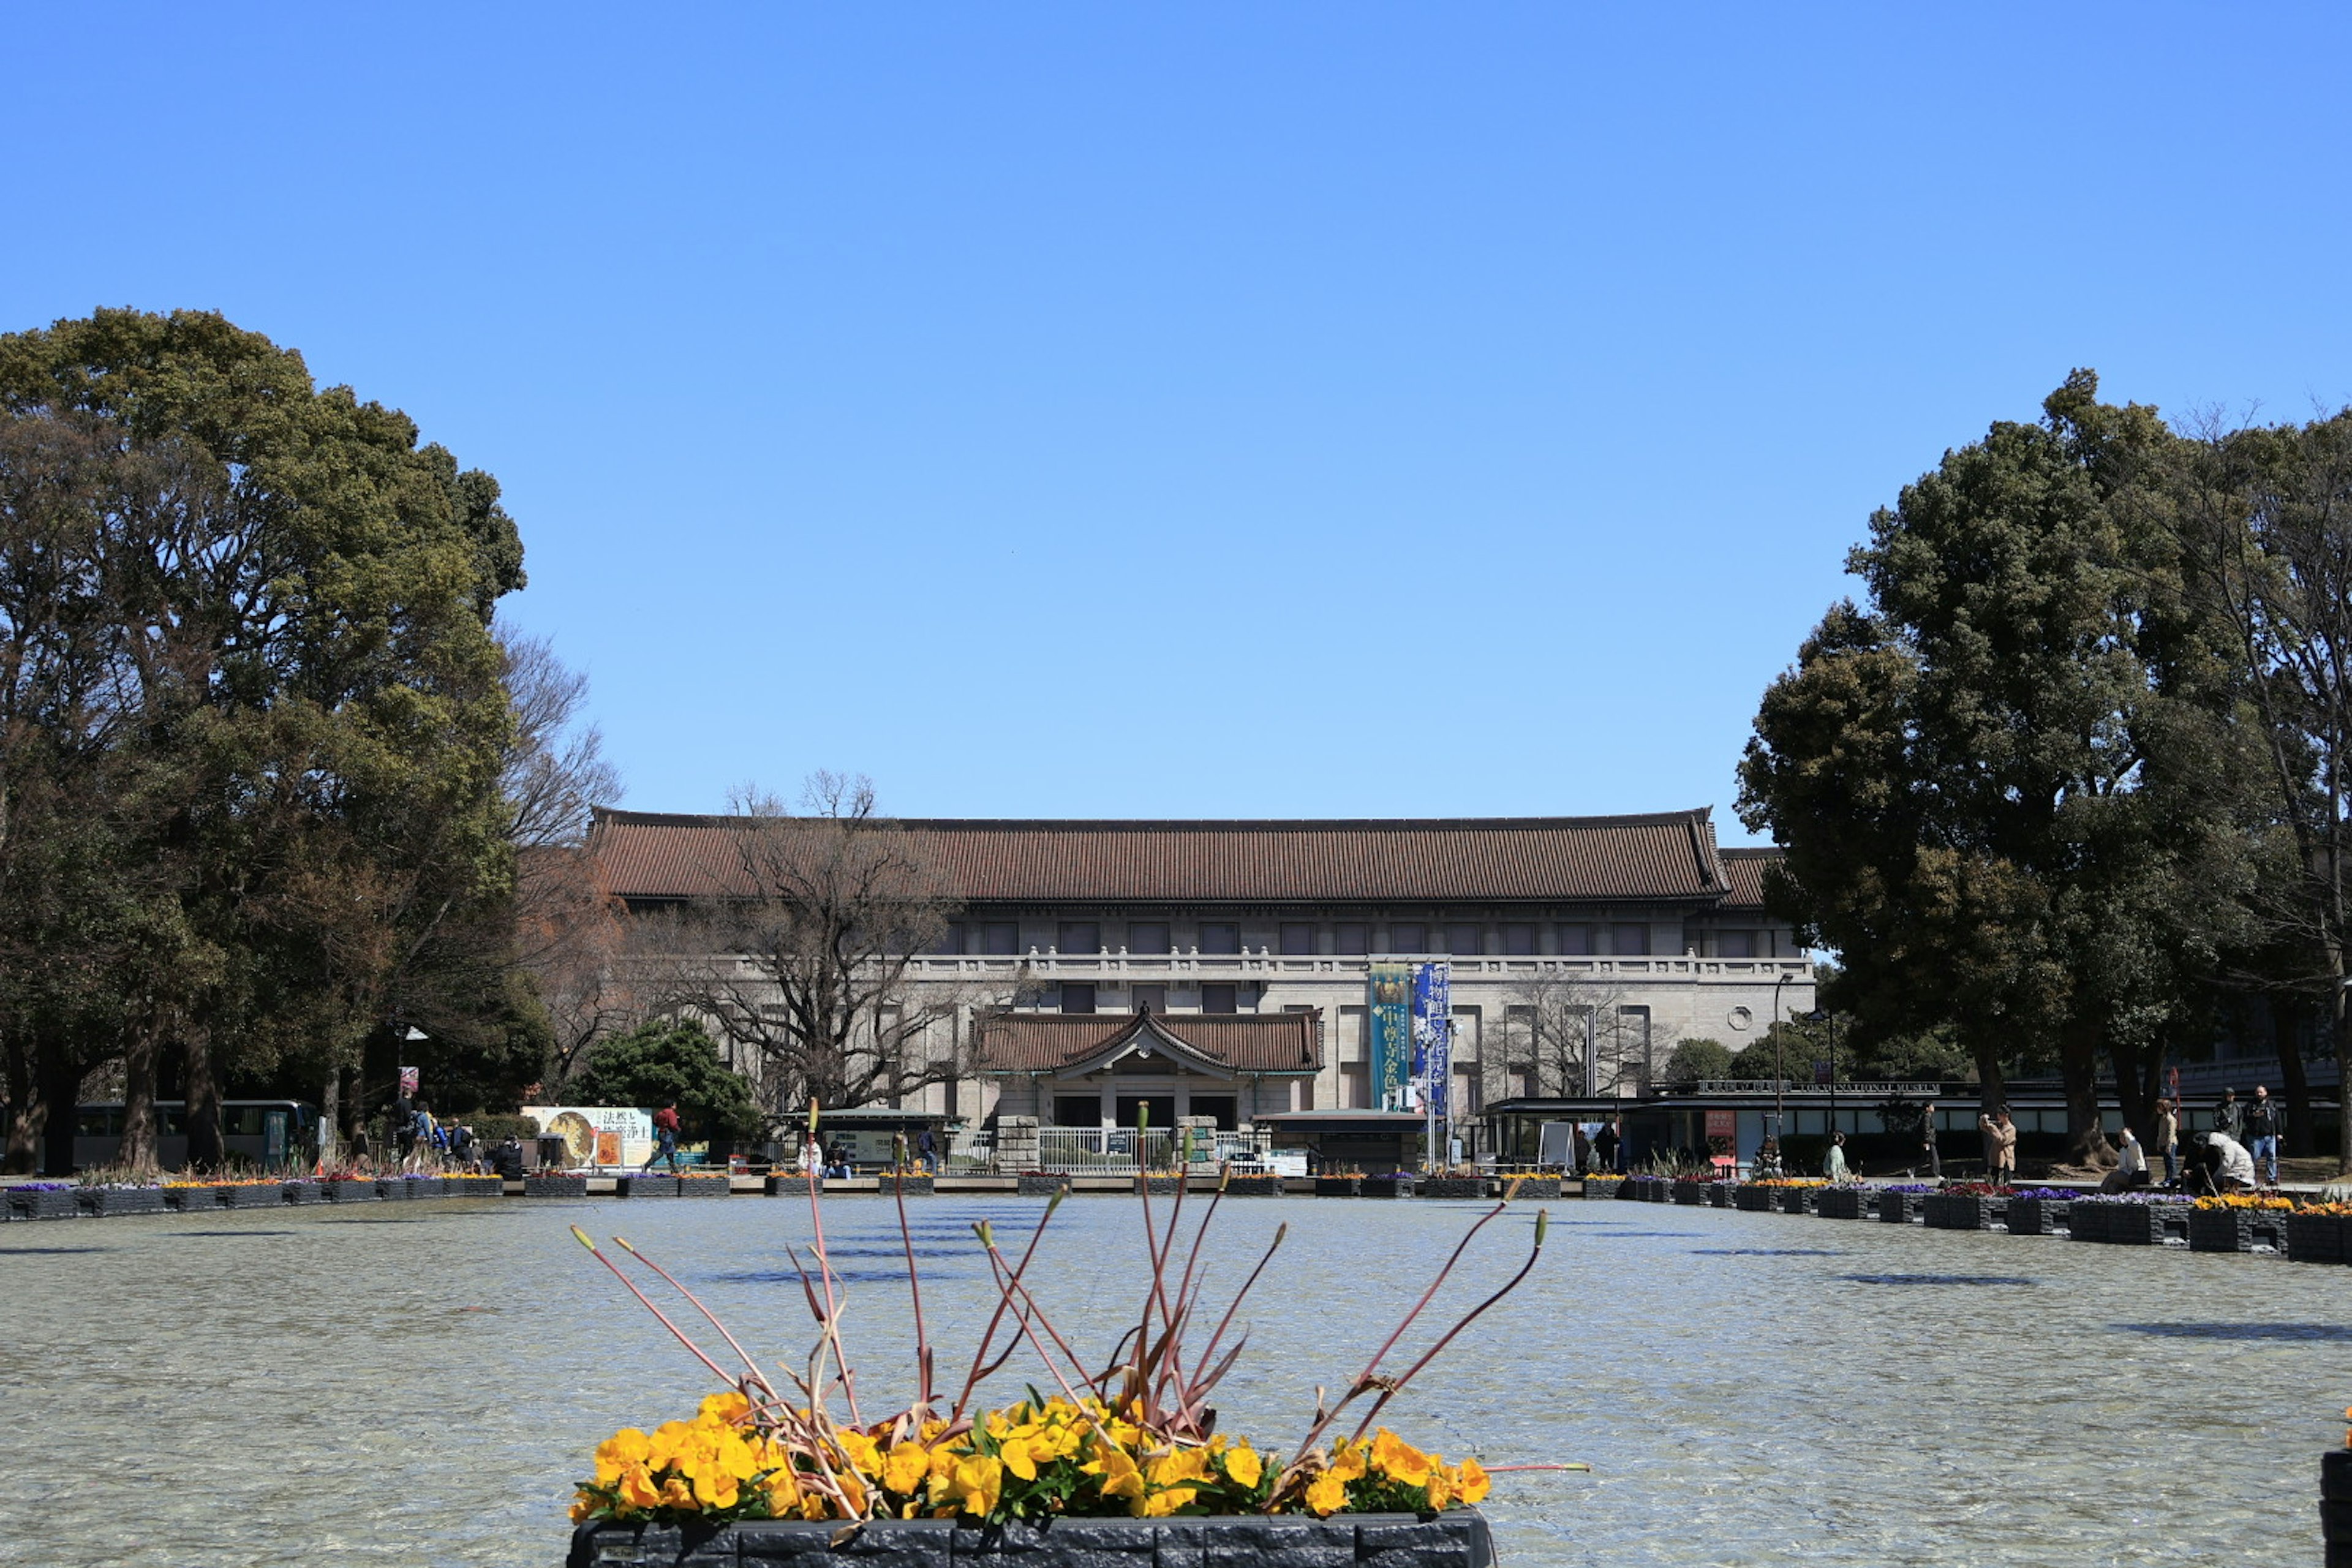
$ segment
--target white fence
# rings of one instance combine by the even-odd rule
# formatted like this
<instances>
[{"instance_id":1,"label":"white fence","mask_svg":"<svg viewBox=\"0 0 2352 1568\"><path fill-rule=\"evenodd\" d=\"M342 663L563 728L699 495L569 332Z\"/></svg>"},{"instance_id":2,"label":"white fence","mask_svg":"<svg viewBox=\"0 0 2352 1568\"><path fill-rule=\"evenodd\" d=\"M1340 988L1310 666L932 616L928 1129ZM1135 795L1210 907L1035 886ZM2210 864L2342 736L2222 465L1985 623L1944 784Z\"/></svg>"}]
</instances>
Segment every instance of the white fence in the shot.
<instances>
[{"instance_id":1,"label":"white fence","mask_svg":"<svg viewBox=\"0 0 2352 1568\"><path fill-rule=\"evenodd\" d=\"M1036 1129L1037 1145L1034 1168L1024 1154L1006 1156L1020 1166L1057 1173L1115 1176L1171 1170L1182 1162L1191 1173L1203 1173L1227 1163L1253 1168L1265 1158L1251 1134L1228 1131L1200 1130L1187 1139L1182 1132L1159 1129L1048 1126ZM952 1131L948 1142L944 1173L952 1175L1017 1173L1001 1158L992 1130L971 1129Z\"/></svg>"}]
</instances>

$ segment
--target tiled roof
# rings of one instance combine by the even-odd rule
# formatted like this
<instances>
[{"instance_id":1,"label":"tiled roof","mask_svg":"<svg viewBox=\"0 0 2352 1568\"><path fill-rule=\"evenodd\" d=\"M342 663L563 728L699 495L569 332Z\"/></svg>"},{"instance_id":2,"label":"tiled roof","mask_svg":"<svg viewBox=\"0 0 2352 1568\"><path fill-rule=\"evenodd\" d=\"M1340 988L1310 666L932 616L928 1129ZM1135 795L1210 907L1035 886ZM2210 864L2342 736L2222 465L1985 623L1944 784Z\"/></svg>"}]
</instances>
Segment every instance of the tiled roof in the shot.
<instances>
[{"instance_id":1,"label":"tiled roof","mask_svg":"<svg viewBox=\"0 0 2352 1568\"><path fill-rule=\"evenodd\" d=\"M1733 847L1721 848L1719 857L1731 890L1724 907L1742 910L1763 908L1763 884L1767 868L1784 860L1784 851L1775 847Z\"/></svg>"},{"instance_id":2,"label":"tiled roof","mask_svg":"<svg viewBox=\"0 0 2352 1568\"><path fill-rule=\"evenodd\" d=\"M969 903L1087 903L1480 902L1672 899L1714 901L1730 891L1708 812L1706 808L1646 816L1490 819L1150 821L904 819L896 824ZM744 819L599 810L593 837L609 886L619 896L641 900L689 898L725 892L741 862L735 837Z\"/></svg>"},{"instance_id":3,"label":"tiled roof","mask_svg":"<svg viewBox=\"0 0 2352 1568\"><path fill-rule=\"evenodd\" d=\"M1321 1065L1319 1009L1275 1014L1244 1015L1150 1014L1084 1016L1018 1013L1000 1015L982 1024L980 1047L982 1070L993 1073L1041 1073L1056 1071L1106 1051L1149 1025L1198 1054L1240 1073L1303 1073L1318 1071Z\"/></svg>"}]
</instances>

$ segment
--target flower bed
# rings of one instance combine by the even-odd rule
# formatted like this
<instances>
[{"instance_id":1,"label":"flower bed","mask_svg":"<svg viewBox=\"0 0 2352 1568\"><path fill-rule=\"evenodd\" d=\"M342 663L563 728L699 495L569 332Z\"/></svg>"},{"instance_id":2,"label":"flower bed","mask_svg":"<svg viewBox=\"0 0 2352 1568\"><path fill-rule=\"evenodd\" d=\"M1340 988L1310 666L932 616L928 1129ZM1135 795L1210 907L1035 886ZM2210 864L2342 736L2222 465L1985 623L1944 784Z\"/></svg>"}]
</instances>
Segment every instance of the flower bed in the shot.
<instances>
[{"instance_id":1,"label":"flower bed","mask_svg":"<svg viewBox=\"0 0 2352 1568\"><path fill-rule=\"evenodd\" d=\"M1942 1191L1923 1195L1921 1213L1924 1224L1930 1228L1967 1230L1990 1230L2005 1219L2008 1198L1981 1192Z\"/></svg>"},{"instance_id":2,"label":"flower bed","mask_svg":"<svg viewBox=\"0 0 2352 1568\"><path fill-rule=\"evenodd\" d=\"M1314 1180L1316 1196L1322 1197L1356 1197L1361 1195L1361 1178L1357 1176L1329 1176L1318 1175Z\"/></svg>"},{"instance_id":3,"label":"flower bed","mask_svg":"<svg viewBox=\"0 0 2352 1568\"><path fill-rule=\"evenodd\" d=\"M1070 1179L1066 1173L1024 1173L1016 1177L1016 1192L1019 1196L1053 1197L1065 1194L1070 1190Z\"/></svg>"},{"instance_id":4,"label":"flower bed","mask_svg":"<svg viewBox=\"0 0 2352 1568\"><path fill-rule=\"evenodd\" d=\"M2346 1227L2352 1225L2352 1214L2346 1213L2344 1205L2317 1205L2285 1215L2284 1233L2288 1258L2298 1262L2336 1264L2347 1261Z\"/></svg>"},{"instance_id":5,"label":"flower bed","mask_svg":"<svg viewBox=\"0 0 2352 1568\"><path fill-rule=\"evenodd\" d=\"M1171 1174L1139 1175L1134 1179L1136 1190L1158 1196L1172 1196L1183 1186L1184 1176Z\"/></svg>"},{"instance_id":6,"label":"flower bed","mask_svg":"<svg viewBox=\"0 0 2352 1568\"><path fill-rule=\"evenodd\" d=\"M372 1179L339 1178L321 1183L322 1195L326 1201L339 1204L374 1201L377 1195L377 1184Z\"/></svg>"},{"instance_id":7,"label":"flower bed","mask_svg":"<svg viewBox=\"0 0 2352 1568\"><path fill-rule=\"evenodd\" d=\"M936 1178L930 1174L912 1172L884 1174L880 1181L880 1189L885 1195L901 1193L908 1196L930 1196L936 1194Z\"/></svg>"},{"instance_id":8,"label":"flower bed","mask_svg":"<svg viewBox=\"0 0 2352 1568\"><path fill-rule=\"evenodd\" d=\"M1875 1195L1875 1216L1884 1223L1906 1224L1922 1221L1924 1200L1934 1189L1924 1184L1906 1184L1884 1187Z\"/></svg>"},{"instance_id":9,"label":"flower bed","mask_svg":"<svg viewBox=\"0 0 2352 1568\"><path fill-rule=\"evenodd\" d=\"M634 1173L619 1177L616 1182L616 1194L622 1198L676 1197L679 1195L679 1178L674 1174L656 1175Z\"/></svg>"},{"instance_id":10,"label":"flower bed","mask_svg":"<svg viewBox=\"0 0 2352 1568\"><path fill-rule=\"evenodd\" d=\"M480 1198L503 1196L504 1182L497 1175L468 1175L444 1177L445 1195Z\"/></svg>"},{"instance_id":11,"label":"flower bed","mask_svg":"<svg viewBox=\"0 0 2352 1568\"><path fill-rule=\"evenodd\" d=\"M2014 1235L2056 1236L2067 1229L2070 1210L2076 1194L2071 1192L2053 1189L2027 1189L2012 1194L2006 1212L2008 1229Z\"/></svg>"},{"instance_id":12,"label":"flower bed","mask_svg":"<svg viewBox=\"0 0 2352 1568\"><path fill-rule=\"evenodd\" d=\"M1487 1194L1488 1183L1482 1177L1431 1176L1420 1180L1418 1186L1419 1195L1427 1198L1456 1201L1484 1199Z\"/></svg>"},{"instance_id":13,"label":"flower bed","mask_svg":"<svg viewBox=\"0 0 2352 1568\"><path fill-rule=\"evenodd\" d=\"M1869 1211L1872 1195L1865 1188L1851 1185L1835 1185L1817 1190L1812 1212L1821 1217L1859 1220Z\"/></svg>"},{"instance_id":14,"label":"flower bed","mask_svg":"<svg viewBox=\"0 0 2352 1568\"><path fill-rule=\"evenodd\" d=\"M80 1189L74 1195L81 1213L93 1217L114 1217L163 1213L166 1208L163 1189L159 1186L99 1186Z\"/></svg>"},{"instance_id":15,"label":"flower bed","mask_svg":"<svg viewBox=\"0 0 2352 1568\"><path fill-rule=\"evenodd\" d=\"M24 1220L68 1219L76 1217L80 1213L75 1185L66 1183L38 1182L20 1184L6 1189L6 1205L12 1218Z\"/></svg>"},{"instance_id":16,"label":"flower bed","mask_svg":"<svg viewBox=\"0 0 2352 1568\"><path fill-rule=\"evenodd\" d=\"M1563 1196L1562 1178L1557 1175L1504 1176L1501 1181L1502 1195L1506 1200L1558 1201Z\"/></svg>"},{"instance_id":17,"label":"flower bed","mask_svg":"<svg viewBox=\"0 0 2352 1568\"><path fill-rule=\"evenodd\" d=\"M444 1178L437 1175L414 1175L404 1178L406 1196L412 1198L430 1198L446 1195L447 1188Z\"/></svg>"},{"instance_id":18,"label":"flower bed","mask_svg":"<svg viewBox=\"0 0 2352 1568\"><path fill-rule=\"evenodd\" d=\"M1672 1198L1675 1204L1698 1207L1707 1203L1707 1184L1700 1182L1677 1181L1673 1186Z\"/></svg>"},{"instance_id":19,"label":"flower bed","mask_svg":"<svg viewBox=\"0 0 2352 1568\"><path fill-rule=\"evenodd\" d=\"M289 1201L288 1184L282 1179L258 1179L213 1184L215 1203L223 1208L275 1208L284 1206Z\"/></svg>"},{"instance_id":20,"label":"flower bed","mask_svg":"<svg viewBox=\"0 0 2352 1568\"><path fill-rule=\"evenodd\" d=\"M322 1184L313 1180L292 1180L284 1184L284 1200L290 1204L315 1204L326 1201Z\"/></svg>"},{"instance_id":21,"label":"flower bed","mask_svg":"<svg viewBox=\"0 0 2352 1568\"><path fill-rule=\"evenodd\" d=\"M532 1198L579 1198L587 1196L587 1179L584 1175L562 1173L536 1173L525 1175L523 1183L523 1196Z\"/></svg>"},{"instance_id":22,"label":"flower bed","mask_svg":"<svg viewBox=\"0 0 2352 1568\"><path fill-rule=\"evenodd\" d=\"M1281 1196L1284 1191L1282 1177L1268 1173L1247 1173L1244 1174L1229 1174L1225 1180L1224 1190L1227 1195L1239 1197L1258 1196Z\"/></svg>"},{"instance_id":23,"label":"flower bed","mask_svg":"<svg viewBox=\"0 0 2352 1568\"><path fill-rule=\"evenodd\" d=\"M1706 1201L1709 1205L1718 1208L1728 1208L1732 1206L1732 1198L1738 1184L1720 1181L1709 1183L1706 1189Z\"/></svg>"},{"instance_id":24,"label":"flower bed","mask_svg":"<svg viewBox=\"0 0 2352 1568\"><path fill-rule=\"evenodd\" d=\"M2079 1198L2072 1205L2069 1216L2070 1233L2074 1240L2115 1245L2160 1245L2169 1233L2187 1239L2189 1204L2186 1198L2146 1198L2119 1195Z\"/></svg>"},{"instance_id":25,"label":"flower bed","mask_svg":"<svg viewBox=\"0 0 2352 1568\"><path fill-rule=\"evenodd\" d=\"M1803 1215L1811 1213L1822 1188L1812 1186L1788 1185L1772 1188L1773 1206L1778 1212L1790 1215Z\"/></svg>"}]
</instances>

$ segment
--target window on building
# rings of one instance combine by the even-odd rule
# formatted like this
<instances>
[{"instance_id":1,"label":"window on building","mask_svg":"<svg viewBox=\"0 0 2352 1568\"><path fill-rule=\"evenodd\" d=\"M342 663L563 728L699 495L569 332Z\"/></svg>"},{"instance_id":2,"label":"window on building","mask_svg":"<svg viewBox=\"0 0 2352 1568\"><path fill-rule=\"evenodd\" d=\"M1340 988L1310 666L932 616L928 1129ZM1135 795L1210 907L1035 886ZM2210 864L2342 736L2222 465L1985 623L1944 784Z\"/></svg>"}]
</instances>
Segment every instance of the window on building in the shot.
<instances>
[{"instance_id":1,"label":"window on building","mask_svg":"<svg viewBox=\"0 0 2352 1568\"><path fill-rule=\"evenodd\" d=\"M1389 928L1388 951L1394 953L1421 953L1427 951L1427 939L1426 929L1423 924L1412 922L1391 922Z\"/></svg>"},{"instance_id":2,"label":"window on building","mask_svg":"<svg viewBox=\"0 0 2352 1568\"><path fill-rule=\"evenodd\" d=\"M1537 930L1534 924L1527 922L1507 922L1500 927L1502 951L1506 955L1519 956L1534 955L1538 951Z\"/></svg>"},{"instance_id":3,"label":"window on building","mask_svg":"<svg viewBox=\"0 0 2352 1568\"><path fill-rule=\"evenodd\" d=\"M1016 921L991 921L983 924L982 931L983 942L982 952L989 955L1017 955L1020 952L1020 930Z\"/></svg>"},{"instance_id":4,"label":"window on building","mask_svg":"<svg viewBox=\"0 0 2352 1568\"><path fill-rule=\"evenodd\" d=\"M1238 954L1240 951L1240 929L1238 924L1230 922L1204 922L1200 926L1198 950L1204 954Z\"/></svg>"},{"instance_id":5,"label":"window on building","mask_svg":"<svg viewBox=\"0 0 2352 1568\"><path fill-rule=\"evenodd\" d=\"M1283 955L1313 955L1317 950L1318 929L1313 922L1283 922L1279 931L1280 950Z\"/></svg>"},{"instance_id":6,"label":"window on building","mask_svg":"<svg viewBox=\"0 0 2352 1568\"><path fill-rule=\"evenodd\" d=\"M1054 1100L1054 1117L1055 1124L1063 1126L1082 1127L1098 1126L1101 1121L1099 1095L1056 1095Z\"/></svg>"},{"instance_id":7,"label":"window on building","mask_svg":"<svg viewBox=\"0 0 2352 1568\"><path fill-rule=\"evenodd\" d=\"M1364 1062L1341 1063L1339 1069L1339 1093L1341 1103L1339 1109L1370 1109L1371 1105L1369 1064Z\"/></svg>"},{"instance_id":8,"label":"window on building","mask_svg":"<svg viewBox=\"0 0 2352 1568\"><path fill-rule=\"evenodd\" d=\"M964 952L965 927L962 921L951 921L947 923L934 952L944 954L960 954Z\"/></svg>"},{"instance_id":9,"label":"window on building","mask_svg":"<svg viewBox=\"0 0 2352 1568\"><path fill-rule=\"evenodd\" d=\"M1652 1056L1653 1047L1651 1009L1646 1006L1622 1006L1618 1009L1617 1039L1621 1065L1620 1082L1646 1085L1653 1080L1654 1066Z\"/></svg>"},{"instance_id":10,"label":"window on building","mask_svg":"<svg viewBox=\"0 0 2352 1568\"><path fill-rule=\"evenodd\" d=\"M1475 923L1449 923L1445 928L1445 951L1451 954L1475 957L1483 952L1483 929Z\"/></svg>"},{"instance_id":11,"label":"window on building","mask_svg":"<svg viewBox=\"0 0 2352 1568\"><path fill-rule=\"evenodd\" d=\"M1366 1006L1360 1005L1343 1005L1339 1010L1339 1056L1341 1060L1363 1061L1367 1058Z\"/></svg>"},{"instance_id":12,"label":"window on building","mask_svg":"<svg viewBox=\"0 0 2352 1568\"><path fill-rule=\"evenodd\" d=\"M1449 1112L1455 1117L1476 1116L1483 1111L1477 1075L1474 1068L1458 1064L1454 1067L1451 1080Z\"/></svg>"},{"instance_id":13,"label":"window on building","mask_svg":"<svg viewBox=\"0 0 2352 1568\"><path fill-rule=\"evenodd\" d=\"M1136 953L1166 953L1171 951L1170 925L1164 921L1130 921L1128 928L1128 951Z\"/></svg>"},{"instance_id":14,"label":"window on building","mask_svg":"<svg viewBox=\"0 0 2352 1568\"><path fill-rule=\"evenodd\" d=\"M1214 1117L1217 1129L1230 1131L1237 1127L1237 1097L1233 1095L1210 1095L1193 1094L1189 1097L1189 1110L1191 1115Z\"/></svg>"},{"instance_id":15,"label":"window on building","mask_svg":"<svg viewBox=\"0 0 2352 1568\"><path fill-rule=\"evenodd\" d=\"M1062 1013L1093 1015L1097 1009L1097 988L1094 984L1064 982L1060 988Z\"/></svg>"},{"instance_id":16,"label":"window on building","mask_svg":"<svg viewBox=\"0 0 2352 1568\"><path fill-rule=\"evenodd\" d=\"M1508 1093L1515 1098L1528 1099L1539 1098L1541 1093L1539 1070L1533 1062L1522 1062L1509 1067L1507 1076Z\"/></svg>"},{"instance_id":17,"label":"window on building","mask_svg":"<svg viewBox=\"0 0 2352 1568\"><path fill-rule=\"evenodd\" d=\"M1167 985L1163 984L1138 984L1130 987L1132 1011L1139 1013L1148 1007L1153 1014L1164 1014L1167 1009Z\"/></svg>"},{"instance_id":18,"label":"window on building","mask_svg":"<svg viewBox=\"0 0 2352 1568\"><path fill-rule=\"evenodd\" d=\"M1646 924L1621 923L1612 927L1612 953L1618 956L1646 955L1650 953L1650 929Z\"/></svg>"},{"instance_id":19,"label":"window on building","mask_svg":"<svg viewBox=\"0 0 2352 1568\"><path fill-rule=\"evenodd\" d=\"M1063 921L1058 924L1056 949L1063 953L1092 954L1100 952L1099 925L1093 921Z\"/></svg>"},{"instance_id":20,"label":"window on building","mask_svg":"<svg viewBox=\"0 0 2352 1568\"><path fill-rule=\"evenodd\" d=\"M1237 1000L1238 988L1234 984L1220 983L1207 983L1201 986L1202 1012L1214 1014L1233 1014L1238 1012Z\"/></svg>"},{"instance_id":21,"label":"window on building","mask_svg":"<svg viewBox=\"0 0 2352 1568\"><path fill-rule=\"evenodd\" d=\"M1336 955L1360 956L1369 953L1370 928L1366 923L1341 922L1335 925L1334 951Z\"/></svg>"},{"instance_id":22,"label":"window on building","mask_svg":"<svg viewBox=\"0 0 2352 1568\"><path fill-rule=\"evenodd\" d=\"M1748 930L1727 930L1717 932L1717 956L1725 958L1750 959L1756 956L1756 932Z\"/></svg>"},{"instance_id":23,"label":"window on building","mask_svg":"<svg viewBox=\"0 0 2352 1568\"><path fill-rule=\"evenodd\" d=\"M1563 924L1559 929L1559 954L1572 956L1590 956L1595 952L1595 934L1593 926L1583 924Z\"/></svg>"}]
</instances>

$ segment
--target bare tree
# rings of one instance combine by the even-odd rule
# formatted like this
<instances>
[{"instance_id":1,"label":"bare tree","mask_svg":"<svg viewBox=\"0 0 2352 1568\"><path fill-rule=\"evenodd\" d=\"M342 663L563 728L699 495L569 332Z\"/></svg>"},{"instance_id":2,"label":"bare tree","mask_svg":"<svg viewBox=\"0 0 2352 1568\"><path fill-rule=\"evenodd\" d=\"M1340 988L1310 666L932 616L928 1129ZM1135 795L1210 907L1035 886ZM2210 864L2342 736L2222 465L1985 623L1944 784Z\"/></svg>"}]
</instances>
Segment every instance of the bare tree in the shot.
<instances>
[{"instance_id":1,"label":"bare tree","mask_svg":"<svg viewBox=\"0 0 2352 1568\"><path fill-rule=\"evenodd\" d=\"M587 676L562 664L547 638L526 636L501 626L497 634L514 731L501 760L501 790L510 816L509 837L520 852L551 847L576 847L585 841L594 805L616 804L623 791L618 771L603 756L601 730L582 721L588 690Z\"/></svg>"},{"instance_id":2,"label":"bare tree","mask_svg":"<svg viewBox=\"0 0 2352 1568\"><path fill-rule=\"evenodd\" d=\"M1588 1055L1594 1065L1591 1081L1599 1093L1612 1093L1628 1072L1641 1082L1650 1065L1637 1054L1643 1042L1630 1040L1622 1009L1623 991L1613 984L1552 968L1534 973L1505 994L1506 1068L1532 1068L1538 1075L1538 1091L1580 1097L1585 1091Z\"/></svg>"},{"instance_id":3,"label":"bare tree","mask_svg":"<svg viewBox=\"0 0 2352 1568\"><path fill-rule=\"evenodd\" d=\"M730 892L702 902L669 929L671 1003L709 1019L732 1045L751 1051L762 1105L780 1121L813 1098L830 1109L902 1099L929 1085L971 1075L976 1030L959 1029L966 1011L1003 1006L1011 994L910 977L916 956L935 950L961 894L914 836L876 813L873 785L866 777L820 773L810 777L798 815L747 785L730 797L735 826Z\"/></svg>"}]
</instances>

